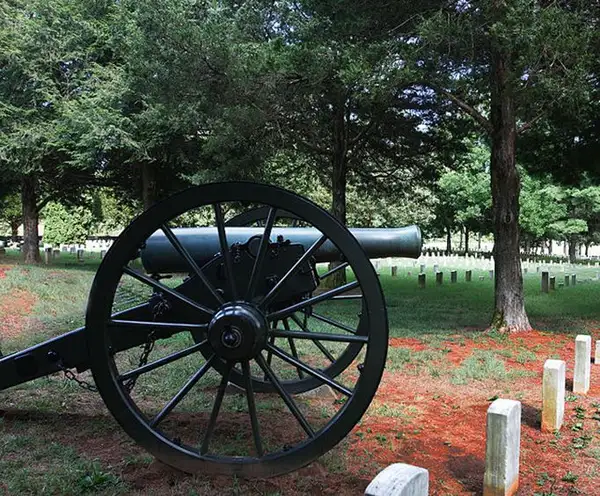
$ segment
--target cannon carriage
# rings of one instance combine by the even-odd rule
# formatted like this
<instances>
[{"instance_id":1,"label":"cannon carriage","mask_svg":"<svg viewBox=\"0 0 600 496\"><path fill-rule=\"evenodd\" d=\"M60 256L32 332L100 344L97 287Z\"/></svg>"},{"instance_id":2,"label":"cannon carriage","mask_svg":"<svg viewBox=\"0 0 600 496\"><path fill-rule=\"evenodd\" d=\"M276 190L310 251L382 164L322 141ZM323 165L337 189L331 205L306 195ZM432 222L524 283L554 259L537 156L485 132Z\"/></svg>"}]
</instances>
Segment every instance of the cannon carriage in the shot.
<instances>
[{"instance_id":1,"label":"cannon carriage","mask_svg":"<svg viewBox=\"0 0 600 496\"><path fill-rule=\"evenodd\" d=\"M418 228L348 230L317 205L291 192L261 184L238 182L198 186L175 195L141 214L123 231L100 264L89 294L85 326L0 359L0 390L60 371L91 370L96 387L110 412L131 437L161 461L185 471L270 477L300 468L331 449L348 434L364 414L376 392L386 360L388 328L384 297L369 257L418 257L422 243ZM325 385L334 390L335 398L313 401L305 394Z\"/></svg>"}]
</instances>

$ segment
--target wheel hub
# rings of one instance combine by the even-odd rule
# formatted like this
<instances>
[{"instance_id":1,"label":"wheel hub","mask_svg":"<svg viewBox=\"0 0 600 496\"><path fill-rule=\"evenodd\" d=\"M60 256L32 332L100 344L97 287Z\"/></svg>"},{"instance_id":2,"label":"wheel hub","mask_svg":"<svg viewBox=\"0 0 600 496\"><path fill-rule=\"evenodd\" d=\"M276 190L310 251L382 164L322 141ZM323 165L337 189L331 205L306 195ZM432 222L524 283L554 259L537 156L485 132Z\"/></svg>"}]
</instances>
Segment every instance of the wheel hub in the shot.
<instances>
[{"instance_id":1,"label":"wheel hub","mask_svg":"<svg viewBox=\"0 0 600 496\"><path fill-rule=\"evenodd\" d=\"M257 355L266 345L268 324L264 315L257 309L250 305L242 303L231 303L223 306L215 313L209 325L208 332L208 340L216 355L226 360L233 361L249 360Z\"/></svg>"}]
</instances>

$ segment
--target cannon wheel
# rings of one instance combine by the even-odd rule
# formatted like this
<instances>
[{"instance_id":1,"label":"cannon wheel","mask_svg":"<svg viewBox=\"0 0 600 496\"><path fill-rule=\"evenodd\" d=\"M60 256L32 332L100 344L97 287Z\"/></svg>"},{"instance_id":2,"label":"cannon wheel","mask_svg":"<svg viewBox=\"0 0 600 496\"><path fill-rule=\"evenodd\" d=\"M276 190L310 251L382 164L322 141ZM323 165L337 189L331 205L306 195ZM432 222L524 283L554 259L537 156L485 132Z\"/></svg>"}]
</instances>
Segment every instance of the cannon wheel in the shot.
<instances>
[{"instance_id":1,"label":"cannon wheel","mask_svg":"<svg viewBox=\"0 0 600 496\"><path fill-rule=\"evenodd\" d=\"M362 349L362 345L355 343L349 343L343 352L332 355L326 349L322 350L329 355L331 364L321 372L333 379L351 365ZM234 227L265 226L269 211L269 206L263 206L240 213L227 221L225 225ZM282 381L282 384L289 393L296 394L314 390L324 383L315 377L305 375L300 379ZM252 375L252 386L256 392L274 392L273 384L266 378ZM285 219L290 221L291 227L301 224L304 219L299 215L290 212L277 210L276 220ZM236 368L230 372L229 381L239 387L244 388L244 377ZM305 329L310 329L309 314L304 314L301 324ZM225 370L225 364L217 363L213 366L222 374ZM361 320L360 326L370 327L366 317ZM197 343L201 338L200 333L194 333ZM323 346L321 342L317 345ZM207 352L203 349L203 353Z\"/></svg>"},{"instance_id":2,"label":"cannon wheel","mask_svg":"<svg viewBox=\"0 0 600 496\"><path fill-rule=\"evenodd\" d=\"M268 477L292 471L306 465L332 448L350 432L368 408L382 376L387 352L388 326L384 299L378 279L369 260L358 243L348 230L318 206L288 191L266 185L238 182L200 186L184 191L156 205L135 219L116 240L100 265L91 288L86 315L86 331L92 372L99 391L107 407L126 432L138 443L163 462L188 472L235 474L247 477ZM298 214L323 233L321 240L305 253L307 259L326 238L339 248L354 273L356 281L327 294L333 296L357 287L362 289L362 307L370 328L361 326L356 334L294 333L294 339L341 341L360 344L364 353L362 367L342 384L270 344L269 337L287 335L271 326L276 317L257 305L238 297L234 303L225 301L220 308L209 309L203 302L181 301L200 312L213 312L210 325L161 322L161 328L171 328L174 333L202 327L206 329L208 341L213 344L215 334L220 342L229 344L230 338L227 324L236 320L253 335L252 349L236 349L236 356L217 344L211 357L205 361L197 344L132 371L123 372L115 359L116 353L111 346L111 335L116 326L124 332L152 326L151 322L113 320L112 313L114 296L123 275L127 274L179 298L176 291L138 273L133 263L147 238L174 218L199 206L214 206L217 227L220 231L225 271L231 271L221 206L225 202L269 203L273 214L279 209ZM126 378L133 374L158 373L184 356L199 358L195 371L171 400L155 415L126 385ZM264 356L269 350L336 390L342 398L334 403L336 410L324 418L324 409L318 414L311 413L311 404L307 405L288 393ZM214 442L221 420L225 425L233 413L224 420L221 411L230 370L240 367L245 380L246 414L252 429L247 441L250 448L222 455L223 446ZM210 416L200 413L191 420L177 411L180 401L196 387L216 360L224 362L227 367L214 394ZM257 392L252 389L250 366L263 370L276 389L276 398L287 407L274 417L257 411ZM277 422L282 424L284 412L292 420L278 436L289 434L290 438L277 443L269 433ZM292 309L279 310L278 318Z\"/></svg>"}]
</instances>

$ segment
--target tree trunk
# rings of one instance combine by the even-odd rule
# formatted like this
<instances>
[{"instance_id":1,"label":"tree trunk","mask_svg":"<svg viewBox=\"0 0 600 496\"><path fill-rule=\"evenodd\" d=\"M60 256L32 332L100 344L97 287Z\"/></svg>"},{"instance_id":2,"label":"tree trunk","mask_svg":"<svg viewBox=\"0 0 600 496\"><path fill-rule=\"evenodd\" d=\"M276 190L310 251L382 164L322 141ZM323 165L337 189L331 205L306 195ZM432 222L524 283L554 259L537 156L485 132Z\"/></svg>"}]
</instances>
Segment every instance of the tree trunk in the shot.
<instances>
[{"instance_id":1,"label":"tree trunk","mask_svg":"<svg viewBox=\"0 0 600 496\"><path fill-rule=\"evenodd\" d=\"M577 238L575 237L570 237L569 239L568 246L568 250L569 262L571 263L575 263L577 259Z\"/></svg>"},{"instance_id":2,"label":"tree trunk","mask_svg":"<svg viewBox=\"0 0 600 496\"><path fill-rule=\"evenodd\" d=\"M551 255L553 254L553 243L552 239L549 239L547 243L548 249L548 254Z\"/></svg>"},{"instance_id":3,"label":"tree trunk","mask_svg":"<svg viewBox=\"0 0 600 496\"><path fill-rule=\"evenodd\" d=\"M519 235L519 202L520 180L515 161L516 149L516 122L513 97L510 90L510 71L508 65L508 57L496 46L491 49L492 58L491 81L491 122L492 126L491 179L492 202L493 207L495 278L495 306L491 324L493 328L511 331L523 331L532 329L525 310L520 254Z\"/></svg>"},{"instance_id":4,"label":"tree trunk","mask_svg":"<svg viewBox=\"0 0 600 496\"><path fill-rule=\"evenodd\" d=\"M22 253L24 262L32 264L41 262L41 257L39 249L39 241L38 226L39 216L37 208L36 178L32 175L27 175L23 177L21 191L21 196L23 216L23 238Z\"/></svg>"},{"instance_id":5,"label":"tree trunk","mask_svg":"<svg viewBox=\"0 0 600 496\"><path fill-rule=\"evenodd\" d=\"M16 244L18 241L18 228L22 222L21 218L17 220L15 219L14 219L10 221L11 237L12 242Z\"/></svg>"},{"instance_id":6,"label":"tree trunk","mask_svg":"<svg viewBox=\"0 0 600 496\"><path fill-rule=\"evenodd\" d=\"M586 243L585 246L585 256L588 257L589 255L589 251L590 243Z\"/></svg>"},{"instance_id":7,"label":"tree trunk","mask_svg":"<svg viewBox=\"0 0 600 496\"><path fill-rule=\"evenodd\" d=\"M463 239L464 231L462 227L461 227L459 231L460 235L459 242L459 249L458 247L459 252L463 250Z\"/></svg>"},{"instance_id":8,"label":"tree trunk","mask_svg":"<svg viewBox=\"0 0 600 496\"><path fill-rule=\"evenodd\" d=\"M452 245L451 238L451 232L450 227L446 227L446 255L450 255L451 253L452 248L451 243Z\"/></svg>"},{"instance_id":9,"label":"tree trunk","mask_svg":"<svg viewBox=\"0 0 600 496\"><path fill-rule=\"evenodd\" d=\"M333 216L345 226L347 222L346 193L347 185L347 137L345 127L345 104L342 100L334 110L333 129L333 151L331 156L332 178L332 206L331 211ZM327 282L327 286L332 287L337 287L347 282L345 270L340 270L332 275ZM329 264L330 270L339 265L342 262L333 262Z\"/></svg>"},{"instance_id":10,"label":"tree trunk","mask_svg":"<svg viewBox=\"0 0 600 496\"><path fill-rule=\"evenodd\" d=\"M480 231L478 234L478 251L481 251L481 247L482 235Z\"/></svg>"},{"instance_id":11,"label":"tree trunk","mask_svg":"<svg viewBox=\"0 0 600 496\"><path fill-rule=\"evenodd\" d=\"M468 254L469 250L469 232L468 228L465 227L464 238L464 249L466 254Z\"/></svg>"},{"instance_id":12,"label":"tree trunk","mask_svg":"<svg viewBox=\"0 0 600 496\"><path fill-rule=\"evenodd\" d=\"M155 165L151 163L145 163L141 165L142 196L144 210L149 209L157 200L157 192L156 169Z\"/></svg>"}]
</instances>

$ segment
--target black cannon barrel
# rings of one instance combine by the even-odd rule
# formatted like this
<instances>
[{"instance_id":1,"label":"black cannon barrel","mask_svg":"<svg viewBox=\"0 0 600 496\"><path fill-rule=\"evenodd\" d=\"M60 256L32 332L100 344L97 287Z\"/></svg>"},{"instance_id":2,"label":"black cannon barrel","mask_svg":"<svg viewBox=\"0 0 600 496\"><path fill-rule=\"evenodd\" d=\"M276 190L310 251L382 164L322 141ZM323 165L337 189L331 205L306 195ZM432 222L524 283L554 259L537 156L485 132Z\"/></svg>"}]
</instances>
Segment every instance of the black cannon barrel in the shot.
<instances>
[{"instance_id":1,"label":"black cannon barrel","mask_svg":"<svg viewBox=\"0 0 600 496\"><path fill-rule=\"evenodd\" d=\"M354 228L350 230L370 258L400 257L415 258L420 257L422 242L421 231L416 225L399 228ZM162 231L158 231L149 237L141 253L142 262L147 273L176 273L189 271L189 267ZM172 231L199 265L206 263L220 252L220 247L217 229L210 227L200 227L198 228L177 228ZM287 228L273 228L271 236L272 242L280 236L294 243L302 244L307 249L321 237L321 232L315 228L289 227ZM263 227L227 227L226 232L229 245L246 243L253 238L259 239L263 233ZM339 250L328 240L319 249L315 255L316 262L329 262L337 259Z\"/></svg>"}]
</instances>

